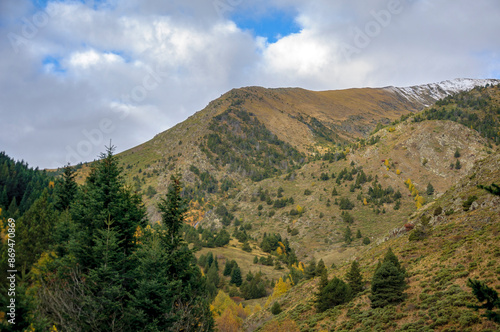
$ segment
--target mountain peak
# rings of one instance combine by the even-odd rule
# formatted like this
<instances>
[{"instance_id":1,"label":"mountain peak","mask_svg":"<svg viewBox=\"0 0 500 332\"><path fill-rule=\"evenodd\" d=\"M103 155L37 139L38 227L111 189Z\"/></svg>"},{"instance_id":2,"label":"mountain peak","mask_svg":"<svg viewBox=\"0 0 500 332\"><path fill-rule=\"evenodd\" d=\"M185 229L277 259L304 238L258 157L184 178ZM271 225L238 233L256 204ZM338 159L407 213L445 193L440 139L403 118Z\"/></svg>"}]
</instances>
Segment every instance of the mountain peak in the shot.
<instances>
[{"instance_id":1,"label":"mountain peak","mask_svg":"<svg viewBox=\"0 0 500 332\"><path fill-rule=\"evenodd\" d=\"M395 93L399 93L409 101L413 103L415 102L420 103L426 106L429 106L438 100L459 92L469 91L470 90L477 86L495 85L500 84L500 80L496 79L481 79L459 78L443 81L439 82L405 87L394 87L392 86L385 88Z\"/></svg>"}]
</instances>

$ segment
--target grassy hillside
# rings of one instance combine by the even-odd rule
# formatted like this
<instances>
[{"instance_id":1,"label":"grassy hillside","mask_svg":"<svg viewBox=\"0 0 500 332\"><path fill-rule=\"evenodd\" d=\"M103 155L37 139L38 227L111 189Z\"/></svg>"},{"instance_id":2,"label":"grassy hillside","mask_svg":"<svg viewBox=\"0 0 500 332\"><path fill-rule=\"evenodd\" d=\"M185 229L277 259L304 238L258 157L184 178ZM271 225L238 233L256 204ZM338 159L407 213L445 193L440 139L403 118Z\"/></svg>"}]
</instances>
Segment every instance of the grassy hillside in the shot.
<instances>
[{"instance_id":1,"label":"grassy hillside","mask_svg":"<svg viewBox=\"0 0 500 332\"><path fill-rule=\"evenodd\" d=\"M303 282L296 286L279 300L283 312L277 316L270 314L269 309L264 310L248 319L245 325L253 329L259 327L265 331L269 319L283 320L292 318L301 331L325 330L330 331L346 331L350 330L363 331L497 331L499 326L481 316L481 312L477 312L466 306L477 303L466 283L468 278L482 280L496 290L500 290L500 272L498 264L500 233L500 196L495 196L477 187L478 184L500 183L500 154L496 153L486 159L477 163L473 171L465 177L432 204L422 210L410 219L417 225L426 217L430 218L423 240L409 241L411 233L401 233L379 245L374 245L362 255L355 256L361 266L366 290L349 303L328 310L320 314L316 312L313 303L318 280ZM407 299L395 307L372 309L368 298L371 278L378 262L390 246L408 272L407 280L409 287L406 291ZM330 278L334 276L344 278L348 266L347 262L337 268L328 270ZM477 197L468 211L464 211L463 203L471 196Z\"/></svg>"}]
</instances>

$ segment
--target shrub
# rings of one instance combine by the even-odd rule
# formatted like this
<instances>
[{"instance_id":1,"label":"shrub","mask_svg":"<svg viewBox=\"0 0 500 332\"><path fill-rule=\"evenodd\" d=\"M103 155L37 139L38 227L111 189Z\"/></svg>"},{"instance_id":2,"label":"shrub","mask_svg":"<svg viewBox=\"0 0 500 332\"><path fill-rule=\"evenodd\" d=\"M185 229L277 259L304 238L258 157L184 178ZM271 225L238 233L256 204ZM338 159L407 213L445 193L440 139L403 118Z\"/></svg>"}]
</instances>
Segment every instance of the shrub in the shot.
<instances>
[{"instance_id":1,"label":"shrub","mask_svg":"<svg viewBox=\"0 0 500 332\"><path fill-rule=\"evenodd\" d=\"M434 211L434 216L436 216L440 215L443 211L442 207L437 207Z\"/></svg>"},{"instance_id":2,"label":"shrub","mask_svg":"<svg viewBox=\"0 0 500 332\"><path fill-rule=\"evenodd\" d=\"M467 200L462 204L464 212L465 211L469 211L470 207L475 200L477 200L477 196L469 196Z\"/></svg>"},{"instance_id":3,"label":"shrub","mask_svg":"<svg viewBox=\"0 0 500 332\"><path fill-rule=\"evenodd\" d=\"M274 303L271 308L271 312L273 315L277 315L278 314L282 312L280 311L282 311L279 303L278 302L274 302Z\"/></svg>"}]
</instances>

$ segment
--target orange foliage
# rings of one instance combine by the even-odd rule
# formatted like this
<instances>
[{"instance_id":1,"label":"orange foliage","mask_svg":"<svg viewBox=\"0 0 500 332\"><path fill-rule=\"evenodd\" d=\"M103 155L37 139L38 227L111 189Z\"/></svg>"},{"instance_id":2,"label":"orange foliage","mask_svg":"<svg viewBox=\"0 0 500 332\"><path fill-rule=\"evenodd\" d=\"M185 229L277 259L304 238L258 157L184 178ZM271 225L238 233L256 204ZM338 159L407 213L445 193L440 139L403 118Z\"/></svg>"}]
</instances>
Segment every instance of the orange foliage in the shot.
<instances>
[{"instance_id":1,"label":"orange foliage","mask_svg":"<svg viewBox=\"0 0 500 332\"><path fill-rule=\"evenodd\" d=\"M229 308L226 308L222 314L222 315L216 318L215 321L216 327L218 331L223 332L236 332L238 331L240 326L240 322L235 318L232 312Z\"/></svg>"}]
</instances>

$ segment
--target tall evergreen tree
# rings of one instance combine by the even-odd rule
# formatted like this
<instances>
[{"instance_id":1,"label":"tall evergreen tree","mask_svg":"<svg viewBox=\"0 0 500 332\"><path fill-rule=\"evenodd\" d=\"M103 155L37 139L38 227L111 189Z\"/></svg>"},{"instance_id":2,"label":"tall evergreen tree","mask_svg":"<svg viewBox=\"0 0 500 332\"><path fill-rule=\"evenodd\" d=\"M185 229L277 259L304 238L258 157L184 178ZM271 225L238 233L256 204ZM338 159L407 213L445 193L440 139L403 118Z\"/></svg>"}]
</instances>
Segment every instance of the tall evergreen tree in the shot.
<instances>
[{"instance_id":1,"label":"tall evergreen tree","mask_svg":"<svg viewBox=\"0 0 500 332\"><path fill-rule=\"evenodd\" d=\"M172 176L172 182L165 199L160 203L159 208L162 214L162 223L156 225L152 231L146 231L144 235L140 240L142 243L133 258L136 263L135 276L137 283L131 296L130 309L132 320L131 326L138 327L142 330L161 331L213 331L213 318L209 309L206 279L202 277L193 253L181 237L180 230L183 223L186 203L180 195L181 191L180 178ZM212 259L210 266L213 282L218 278L213 272L217 273L216 261Z\"/></svg>"},{"instance_id":2,"label":"tall evergreen tree","mask_svg":"<svg viewBox=\"0 0 500 332\"><path fill-rule=\"evenodd\" d=\"M93 252L96 231L100 229L107 229L106 223L109 219L113 222L111 227L116 233L120 248L126 256L130 256L136 245L134 235L138 227L146 227L146 213L140 197L125 188L125 184L121 174L122 169L119 167L117 157L113 154L114 146L107 148L106 153L101 154L101 159L94 164L84 186L78 193L74 203L71 207L71 216L77 228L76 241L72 241L71 251L84 269L90 269L99 265L99 261L94 257Z\"/></svg>"},{"instance_id":3,"label":"tall evergreen tree","mask_svg":"<svg viewBox=\"0 0 500 332\"><path fill-rule=\"evenodd\" d=\"M36 200L34 204L18 220L16 233L17 247L16 246L17 258L20 266L24 266L29 270L38 259L43 252L48 249L53 242L53 235L54 225L57 218L57 214L50 202L49 192L45 190L40 198Z\"/></svg>"},{"instance_id":4,"label":"tall evergreen tree","mask_svg":"<svg viewBox=\"0 0 500 332\"><path fill-rule=\"evenodd\" d=\"M390 248L389 249L383 262L378 266L372 279L371 293L370 299L372 308L383 307L388 305L395 304L402 302L405 298L404 290L406 289L405 275L406 275L404 268L402 268L399 261Z\"/></svg>"},{"instance_id":5,"label":"tall evergreen tree","mask_svg":"<svg viewBox=\"0 0 500 332\"><path fill-rule=\"evenodd\" d=\"M321 289L317 295L316 302L316 307L319 312L322 312L326 310L347 302L352 299L352 291L349 285L343 281L336 277L334 277L326 286Z\"/></svg>"},{"instance_id":6,"label":"tall evergreen tree","mask_svg":"<svg viewBox=\"0 0 500 332\"><path fill-rule=\"evenodd\" d=\"M364 283L363 280L362 276L360 272L359 264L358 262L354 260L351 265L351 267L349 271L348 271L346 275L346 279L353 292L353 295L355 295L363 290Z\"/></svg>"},{"instance_id":7,"label":"tall evergreen tree","mask_svg":"<svg viewBox=\"0 0 500 332\"><path fill-rule=\"evenodd\" d=\"M497 292L492 288L486 285L485 283L478 280L471 280L469 277L467 285L472 288L472 291L476 298L481 304L481 306L473 305L472 308L477 309L486 309L484 316L493 321L500 324L500 313L493 310L496 308L500 310L500 299Z\"/></svg>"},{"instance_id":8,"label":"tall evergreen tree","mask_svg":"<svg viewBox=\"0 0 500 332\"><path fill-rule=\"evenodd\" d=\"M316 266L316 268L315 275L318 276L322 276L322 275L327 273L327 270L324 262L321 258L320 260Z\"/></svg>"},{"instance_id":9,"label":"tall evergreen tree","mask_svg":"<svg viewBox=\"0 0 500 332\"><path fill-rule=\"evenodd\" d=\"M237 266L235 266L232 270L231 274L231 278L230 282L234 284L239 287L242 283L241 269Z\"/></svg>"},{"instance_id":10,"label":"tall evergreen tree","mask_svg":"<svg viewBox=\"0 0 500 332\"><path fill-rule=\"evenodd\" d=\"M66 210L69 206L73 200L77 192L78 187L75 180L76 175L74 169L69 165L64 167L63 173L61 178L57 181L55 189L55 207L60 211Z\"/></svg>"}]
</instances>

